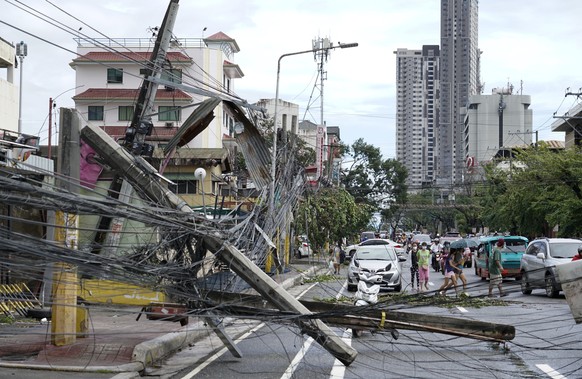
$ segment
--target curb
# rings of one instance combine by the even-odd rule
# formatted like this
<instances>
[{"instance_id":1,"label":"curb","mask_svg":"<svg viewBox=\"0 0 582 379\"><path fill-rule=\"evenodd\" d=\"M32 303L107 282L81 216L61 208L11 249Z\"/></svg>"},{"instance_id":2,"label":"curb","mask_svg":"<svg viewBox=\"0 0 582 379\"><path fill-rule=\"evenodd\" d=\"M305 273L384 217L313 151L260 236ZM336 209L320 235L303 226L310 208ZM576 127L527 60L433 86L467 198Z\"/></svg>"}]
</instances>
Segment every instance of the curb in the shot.
<instances>
[{"instance_id":1,"label":"curb","mask_svg":"<svg viewBox=\"0 0 582 379\"><path fill-rule=\"evenodd\" d=\"M206 336L208 332L205 328L201 328L202 322L198 322L193 325L185 326L179 331L166 334L148 341L142 342L135 346L132 355L133 363L137 363L146 368L151 363L158 361L179 350L184 347L186 347Z\"/></svg>"}]
</instances>

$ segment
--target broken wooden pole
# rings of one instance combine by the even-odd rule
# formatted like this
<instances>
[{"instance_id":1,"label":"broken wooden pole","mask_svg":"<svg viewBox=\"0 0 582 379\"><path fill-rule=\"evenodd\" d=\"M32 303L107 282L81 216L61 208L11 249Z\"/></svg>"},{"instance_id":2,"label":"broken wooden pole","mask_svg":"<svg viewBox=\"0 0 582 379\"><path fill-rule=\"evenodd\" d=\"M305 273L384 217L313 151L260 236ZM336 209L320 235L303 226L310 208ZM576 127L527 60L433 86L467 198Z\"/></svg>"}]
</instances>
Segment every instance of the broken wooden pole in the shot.
<instances>
[{"instance_id":1,"label":"broken wooden pole","mask_svg":"<svg viewBox=\"0 0 582 379\"><path fill-rule=\"evenodd\" d=\"M350 305L334 304L313 301L299 300L307 309L329 325L340 327L373 330L386 330L395 329L425 331L489 341L503 341L512 340L515 336L515 326L446 316L397 311L379 305L368 307L358 307ZM204 295L213 302L212 306L216 309L223 305L236 316L243 317L273 308L274 304L265 304L264 297L253 295L211 291ZM245 310L246 307L254 308L251 310ZM293 316L287 313L285 317ZM244 307L238 306L244 303Z\"/></svg>"}]
</instances>

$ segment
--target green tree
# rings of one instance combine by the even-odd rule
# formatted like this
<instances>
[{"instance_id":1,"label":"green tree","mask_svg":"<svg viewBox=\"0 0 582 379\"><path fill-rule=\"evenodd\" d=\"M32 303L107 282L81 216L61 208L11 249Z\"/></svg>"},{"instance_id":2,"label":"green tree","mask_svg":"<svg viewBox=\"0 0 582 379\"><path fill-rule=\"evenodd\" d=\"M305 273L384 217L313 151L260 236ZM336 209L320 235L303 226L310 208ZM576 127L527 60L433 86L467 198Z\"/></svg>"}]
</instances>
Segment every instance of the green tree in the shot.
<instances>
[{"instance_id":1,"label":"green tree","mask_svg":"<svg viewBox=\"0 0 582 379\"><path fill-rule=\"evenodd\" d=\"M550 236L554 227L558 226L558 236L576 237L582 235L582 155L579 146L559 151L552 150L542 145L539 149L525 149L517 155L509 171L502 171L493 167L488 167L487 176L489 186L487 195L483 200L484 210L482 214L488 225L496 225L517 234L533 237L541 235Z\"/></svg>"},{"instance_id":2,"label":"green tree","mask_svg":"<svg viewBox=\"0 0 582 379\"><path fill-rule=\"evenodd\" d=\"M399 162L393 159L384 159L378 148L363 141L363 139L358 139L347 149L346 154L351 164L346 168L342 169L341 178L342 183L358 204L366 204L377 210L381 211L384 218L389 219L399 214L398 209L399 205L406 203L407 195L407 187L405 183L407 172L406 168Z\"/></svg>"},{"instance_id":3,"label":"green tree","mask_svg":"<svg viewBox=\"0 0 582 379\"><path fill-rule=\"evenodd\" d=\"M372 210L368 205L360 206L356 204L353 197L344 189L335 187L329 188L324 187L313 193L307 193L307 197L300 204L296 213L296 230L298 234L307 234L310 241L317 251L321 251L326 242L335 243L339 243L343 237L349 238L365 227L369 220Z\"/></svg>"}]
</instances>

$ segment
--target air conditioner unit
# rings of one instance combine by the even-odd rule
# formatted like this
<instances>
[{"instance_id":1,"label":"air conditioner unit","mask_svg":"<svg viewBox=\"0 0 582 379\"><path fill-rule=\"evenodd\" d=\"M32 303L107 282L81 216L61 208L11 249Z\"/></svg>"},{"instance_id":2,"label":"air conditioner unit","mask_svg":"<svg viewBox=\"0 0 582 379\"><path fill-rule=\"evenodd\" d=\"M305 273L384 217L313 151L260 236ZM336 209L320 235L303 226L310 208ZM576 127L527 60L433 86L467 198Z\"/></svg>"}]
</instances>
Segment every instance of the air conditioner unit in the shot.
<instances>
[{"instance_id":1,"label":"air conditioner unit","mask_svg":"<svg viewBox=\"0 0 582 379\"><path fill-rule=\"evenodd\" d=\"M174 122L166 122L165 125L166 128L170 128L174 127Z\"/></svg>"}]
</instances>

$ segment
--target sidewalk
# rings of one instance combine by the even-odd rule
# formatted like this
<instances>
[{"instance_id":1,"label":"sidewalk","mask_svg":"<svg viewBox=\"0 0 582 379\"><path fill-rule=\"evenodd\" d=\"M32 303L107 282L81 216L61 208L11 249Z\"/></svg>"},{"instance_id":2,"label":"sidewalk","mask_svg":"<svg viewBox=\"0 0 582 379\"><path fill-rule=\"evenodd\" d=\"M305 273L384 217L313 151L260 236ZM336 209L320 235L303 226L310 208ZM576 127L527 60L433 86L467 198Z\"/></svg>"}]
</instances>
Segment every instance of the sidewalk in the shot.
<instances>
[{"instance_id":1,"label":"sidewalk","mask_svg":"<svg viewBox=\"0 0 582 379\"><path fill-rule=\"evenodd\" d=\"M199 319L191 317L188 325L182 326L177 322L149 320L143 315L137 320L141 307L130 307L90 306L89 311L89 330L86 338L77 338L73 345L57 347L51 344L50 327L49 323L0 325L0 367L25 368L32 369L62 371L111 372L141 372L147 366L208 335L213 332ZM307 259L291 264L287 273L273 275L272 278L284 288L287 289L300 283L303 277L312 275L319 269L327 269L322 265L309 265Z\"/></svg>"}]
</instances>

